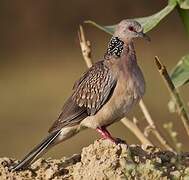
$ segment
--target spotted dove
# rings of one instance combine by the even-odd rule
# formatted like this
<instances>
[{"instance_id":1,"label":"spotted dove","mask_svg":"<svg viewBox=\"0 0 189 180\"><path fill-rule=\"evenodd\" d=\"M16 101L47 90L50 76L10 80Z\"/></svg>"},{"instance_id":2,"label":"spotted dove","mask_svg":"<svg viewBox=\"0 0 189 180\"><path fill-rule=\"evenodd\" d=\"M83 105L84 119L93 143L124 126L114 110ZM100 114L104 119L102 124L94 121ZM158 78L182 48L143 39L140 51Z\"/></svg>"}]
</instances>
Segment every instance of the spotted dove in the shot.
<instances>
[{"instance_id":1,"label":"spotted dove","mask_svg":"<svg viewBox=\"0 0 189 180\"><path fill-rule=\"evenodd\" d=\"M71 137L76 134L81 130L87 128L95 129L101 134L103 138L106 138L116 143L116 139L112 137L106 128L108 126L124 117L141 98L145 91L145 84L143 75L138 65L133 44L133 39L140 37L149 40L149 37L143 33L143 29L139 23L133 20L126 19L121 21L117 26L114 34L109 43L105 54L103 58L92 66L74 85L72 94L65 103L61 112L57 119L49 130L49 133L45 139L30 152L17 164L10 168L12 170L19 170L24 169L41 156L45 152L55 145Z\"/></svg>"}]
</instances>

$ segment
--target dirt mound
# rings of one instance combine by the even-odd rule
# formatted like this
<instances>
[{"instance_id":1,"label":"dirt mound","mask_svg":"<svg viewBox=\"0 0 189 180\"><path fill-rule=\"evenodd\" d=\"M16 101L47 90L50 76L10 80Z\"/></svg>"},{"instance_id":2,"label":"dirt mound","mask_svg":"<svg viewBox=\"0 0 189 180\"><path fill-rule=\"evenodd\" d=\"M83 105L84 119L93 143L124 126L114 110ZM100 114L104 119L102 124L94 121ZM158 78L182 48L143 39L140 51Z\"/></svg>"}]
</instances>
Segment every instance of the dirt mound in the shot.
<instances>
[{"instance_id":1,"label":"dirt mound","mask_svg":"<svg viewBox=\"0 0 189 180\"><path fill-rule=\"evenodd\" d=\"M0 158L0 179L17 179L21 180L42 179L48 180L49 179L59 180L64 179L77 179L75 180L84 179L96 179L100 180L109 179L146 179L144 180L168 179L172 177L180 179L181 177L185 178L189 178L189 153L185 153L178 155L168 151L161 151L157 148L148 146L147 147L143 147L135 145L131 145L129 148L123 144L116 145L112 143L107 140L98 140L93 143L87 147L83 148L81 154L75 155L69 158L63 158L58 160L54 159L40 159L32 165L28 170L17 172L9 172L8 168L12 163L16 163L17 161L7 158Z\"/></svg>"}]
</instances>

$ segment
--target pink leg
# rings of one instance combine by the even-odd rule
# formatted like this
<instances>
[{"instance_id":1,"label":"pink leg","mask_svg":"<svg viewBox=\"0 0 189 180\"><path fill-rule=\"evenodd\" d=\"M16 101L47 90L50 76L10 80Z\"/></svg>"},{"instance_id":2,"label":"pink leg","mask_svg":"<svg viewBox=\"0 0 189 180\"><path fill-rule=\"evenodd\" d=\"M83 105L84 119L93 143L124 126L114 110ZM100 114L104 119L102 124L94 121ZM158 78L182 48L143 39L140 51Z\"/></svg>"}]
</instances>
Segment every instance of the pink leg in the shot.
<instances>
[{"instance_id":1,"label":"pink leg","mask_svg":"<svg viewBox=\"0 0 189 180\"><path fill-rule=\"evenodd\" d=\"M118 143L116 141L116 139L114 139L105 127L101 127L100 129L99 126L96 130L101 134L102 138L107 139L108 139L114 143Z\"/></svg>"}]
</instances>

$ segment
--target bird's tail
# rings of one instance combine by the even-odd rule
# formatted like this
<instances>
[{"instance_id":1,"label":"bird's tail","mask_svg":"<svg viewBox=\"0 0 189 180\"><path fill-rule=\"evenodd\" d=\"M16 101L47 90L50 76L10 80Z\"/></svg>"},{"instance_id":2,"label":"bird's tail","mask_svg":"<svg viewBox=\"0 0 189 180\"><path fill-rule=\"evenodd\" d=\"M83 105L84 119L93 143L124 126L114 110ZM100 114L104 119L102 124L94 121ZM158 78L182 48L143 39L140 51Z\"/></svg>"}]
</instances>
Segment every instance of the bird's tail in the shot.
<instances>
[{"instance_id":1,"label":"bird's tail","mask_svg":"<svg viewBox=\"0 0 189 180\"><path fill-rule=\"evenodd\" d=\"M42 140L42 142L38 145L23 158L19 163L9 169L13 171L24 169L27 167L33 162L37 159L49 149L49 147L53 146L55 143L56 142L56 138L58 137L61 132L60 130L49 134L46 138Z\"/></svg>"}]
</instances>

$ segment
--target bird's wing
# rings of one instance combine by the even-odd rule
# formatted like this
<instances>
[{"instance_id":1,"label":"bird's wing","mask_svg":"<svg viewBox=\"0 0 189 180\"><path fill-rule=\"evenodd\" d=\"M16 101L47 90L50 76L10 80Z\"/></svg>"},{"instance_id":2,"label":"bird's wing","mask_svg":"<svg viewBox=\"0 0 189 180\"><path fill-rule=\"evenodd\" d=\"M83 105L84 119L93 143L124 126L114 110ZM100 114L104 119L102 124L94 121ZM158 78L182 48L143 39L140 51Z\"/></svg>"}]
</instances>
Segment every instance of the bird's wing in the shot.
<instances>
[{"instance_id":1,"label":"bird's wing","mask_svg":"<svg viewBox=\"0 0 189 180\"><path fill-rule=\"evenodd\" d=\"M111 71L104 63L104 61L99 61L86 72L82 78L78 81L76 83L74 87L74 92L72 96L73 100L76 102L79 107L84 107L87 109L88 115L93 115L104 105L111 95L114 88L117 82L113 75Z\"/></svg>"},{"instance_id":2,"label":"bird's wing","mask_svg":"<svg viewBox=\"0 0 189 180\"><path fill-rule=\"evenodd\" d=\"M49 130L49 133L59 130L66 126L72 126L76 124L82 120L86 117L88 116L86 109L87 108L81 107L79 107L72 99L72 97L70 97L65 103L57 119L53 124Z\"/></svg>"},{"instance_id":3,"label":"bird's wing","mask_svg":"<svg viewBox=\"0 0 189 180\"><path fill-rule=\"evenodd\" d=\"M52 126L49 131L50 132L60 129L66 126L71 126L77 124L81 121L88 116L93 115L95 115L98 111L106 102L111 96L111 95L116 84L116 80L113 76L111 71L108 67L104 65L103 61L99 61L92 66L75 84L73 88L73 93L71 97L67 100L63 107L62 111L57 119Z\"/></svg>"}]
</instances>

